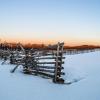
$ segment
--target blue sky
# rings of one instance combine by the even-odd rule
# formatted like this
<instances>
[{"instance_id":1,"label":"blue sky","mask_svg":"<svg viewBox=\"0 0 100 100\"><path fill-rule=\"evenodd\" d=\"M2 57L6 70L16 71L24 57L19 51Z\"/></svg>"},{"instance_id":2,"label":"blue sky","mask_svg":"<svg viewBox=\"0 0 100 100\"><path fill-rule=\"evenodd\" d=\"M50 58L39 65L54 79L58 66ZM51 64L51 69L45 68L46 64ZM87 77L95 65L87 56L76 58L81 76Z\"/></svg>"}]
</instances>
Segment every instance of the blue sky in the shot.
<instances>
[{"instance_id":1,"label":"blue sky","mask_svg":"<svg viewBox=\"0 0 100 100\"><path fill-rule=\"evenodd\" d=\"M100 41L100 0L0 0L0 36L2 40L8 40L8 41L12 40L17 42L21 41L22 42L39 42L41 43L50 42L65 41L65 43L70 44L78 44L82 43L84 44L88 43L93 44L91 43L96 44L98 45Z\"/></svg>"}]
</instances>

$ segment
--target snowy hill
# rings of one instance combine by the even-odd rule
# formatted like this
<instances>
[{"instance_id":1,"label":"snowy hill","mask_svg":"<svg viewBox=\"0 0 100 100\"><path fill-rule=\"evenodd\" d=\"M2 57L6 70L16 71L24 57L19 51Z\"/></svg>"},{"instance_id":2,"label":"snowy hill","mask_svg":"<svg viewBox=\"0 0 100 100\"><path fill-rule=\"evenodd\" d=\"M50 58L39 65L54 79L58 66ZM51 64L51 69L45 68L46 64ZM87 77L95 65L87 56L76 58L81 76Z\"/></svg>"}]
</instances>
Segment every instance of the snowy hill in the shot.
<instances>
[{"instance_id":1,"label":"snowy hill","mask_svg":"<svg viewBox=\"0 0 100 100\"><path fill-rule=\"evenodd\" d=\"M65 85L57 84L52 83L52 81L48 79L44 79L40 77L36 76L22 74L21 72L21 68L17 69L13 74L9 72L15 66L13 65L8 64L2 65L0 65L0 100L99 100L100 98L100 77L99 79L100 73L100 52L98 51L96 52L83 54L71 55L66 55L66 57L64 67L65 68L64 70L66 74L64 77L68 83L70 81L75 83L69 85ZM2 62L1 60L0 63Z\"/></svg>"}]
</instances>

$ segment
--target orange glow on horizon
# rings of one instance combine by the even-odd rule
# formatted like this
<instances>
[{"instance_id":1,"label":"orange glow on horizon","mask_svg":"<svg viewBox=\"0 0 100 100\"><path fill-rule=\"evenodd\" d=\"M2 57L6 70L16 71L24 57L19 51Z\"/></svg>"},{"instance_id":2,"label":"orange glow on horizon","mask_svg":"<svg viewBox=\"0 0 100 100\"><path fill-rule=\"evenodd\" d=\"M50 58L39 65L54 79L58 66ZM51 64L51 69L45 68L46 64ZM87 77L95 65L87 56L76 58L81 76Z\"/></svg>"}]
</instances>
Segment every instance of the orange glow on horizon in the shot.
<instances>
[{"instance_id":1,"label":"orange glow on horizon","mask_svg":"<svg viewBox=\"0 0 100 100\"><path fill-rule=\"evenodd\" d=\"M25 39L27 38L23 39L22 37L18 38L3 38L2 37L1 42L7 41L5 42L16 43L20 43L18 42L25 44L29 44L27 43L34 44L48 44L46 45L50 44L54 44L58 42L62 42L62 41L66 44L64 45L72 46L85 45L99 45L100 47L100 40L92 39L82 39L68 38L69 39L66 38L62 40L58 39L51 39L53 40L49 39L43 39L45 40L41 39Z\"/></svg>"}]
</instances>

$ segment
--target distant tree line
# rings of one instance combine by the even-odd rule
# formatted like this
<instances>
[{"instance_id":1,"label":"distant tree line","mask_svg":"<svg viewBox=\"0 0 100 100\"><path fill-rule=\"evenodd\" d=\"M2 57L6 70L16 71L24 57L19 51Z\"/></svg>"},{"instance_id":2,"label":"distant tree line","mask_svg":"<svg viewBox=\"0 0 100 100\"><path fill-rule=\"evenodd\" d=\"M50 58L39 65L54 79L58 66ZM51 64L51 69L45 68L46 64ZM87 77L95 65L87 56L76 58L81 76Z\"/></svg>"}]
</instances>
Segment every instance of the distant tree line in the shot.
<instances>
[{"instance_id":1,"label":"distant tree line","mask_svg":"<svg viewBox=\"0 0 100 100\"><path fill-rule=\"evenodd\" d=\"M97 49L100 49L100 46L90 45L82 45L78 46L64 46L64 48L65 50L70 49L83 50ZM41 49L39 50L44 49L48 49L48 48L52 50L54 48L50 48L50 45L40 44L20 44L26 49L33 49L31 48L37 49ZM19 48L18 43L8 43L4 42L6 43L0 43L0 49L4 49L7 50L8 49L13 50L17 49L20 50L20 46Z\"/></svg>"}]
</instances>

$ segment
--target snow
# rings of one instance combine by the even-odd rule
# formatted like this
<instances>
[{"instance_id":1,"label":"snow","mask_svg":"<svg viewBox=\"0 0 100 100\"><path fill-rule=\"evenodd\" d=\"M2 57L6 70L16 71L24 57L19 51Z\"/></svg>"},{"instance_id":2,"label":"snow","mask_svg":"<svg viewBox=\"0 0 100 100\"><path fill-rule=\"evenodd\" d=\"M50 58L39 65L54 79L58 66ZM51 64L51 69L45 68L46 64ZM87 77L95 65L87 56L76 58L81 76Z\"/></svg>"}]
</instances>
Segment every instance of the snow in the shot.
<instances>
[{"instance_id":1,"label":"snow","mask_svg":"<svg viewBox=\"0 0 100 100\"><path fill-rule=\"evenodd\" d=\"M70 81L74 81L76 80L78 82L75 82L69 85L65 85L57 84L52 83L52 80L48 79L45 79L38 76L28 75L26 75L21 72L21 68L18 69L14 72L16 73L10 73L10 71L13 67L14 69L14 65L7 64L7 63L3 65L0 65L0 100L99 100L100 98L100 77L99 79L100 73L100 52L99 51L95 52L82 54L72 55L66 55L66 57L64 67L64 72L67 74L64 76L64 80L65 78L67 82ZM2 62L1 60L0 63Z\"/></svg>"}]
</instances>

